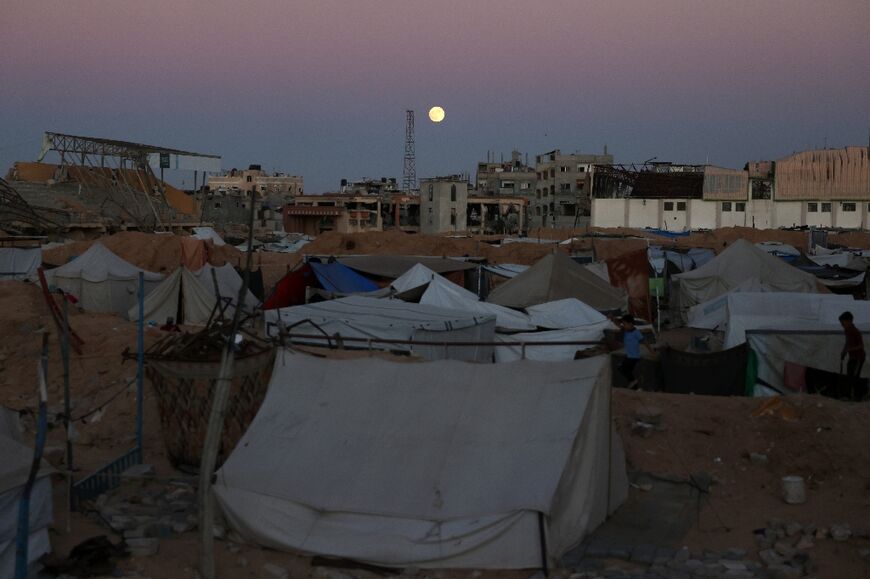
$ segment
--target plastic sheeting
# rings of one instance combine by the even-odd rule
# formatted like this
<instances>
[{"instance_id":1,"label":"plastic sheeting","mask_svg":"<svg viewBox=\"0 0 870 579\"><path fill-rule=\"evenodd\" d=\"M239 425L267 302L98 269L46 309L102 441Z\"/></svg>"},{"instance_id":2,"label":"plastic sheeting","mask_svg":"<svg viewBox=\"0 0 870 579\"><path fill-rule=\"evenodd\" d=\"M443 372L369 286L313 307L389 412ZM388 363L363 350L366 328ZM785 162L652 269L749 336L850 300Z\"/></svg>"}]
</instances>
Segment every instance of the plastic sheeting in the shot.
<instances>
[{"instance_id":1,"label":"plastic sheeting","mask_svg":"<svg viewBox=\"0 0 870 579\"><path fill-rule=\"evenodd\" d=\"M727 396L741 396L745 394L746 367L748 350L745 344L730 349L716 352L700 353L680 351L672 348L665 348L661 354L661 366L663 375L662 390L669 393Z\"/></svg>"},{"instance_id":2,"label":"plastic sheeting","mask_svg":"<svg viewBox=\"0 0 870 579\"><path fill-rule=\"evenodd\" d=\"M208 241L212 241L216 247L225 245L225 241L220 236L212 227L202 226L202 227L193 227L193 237L199 240Z\"/></svg>"},{"instance_id":3,"label":"plastic sheeting","mask_svg":"<svg viewBox=\"0 0 870 579\"><path fill-rule=\"evenodd\" d=\"M568 298L525 308L532 323L539 327L551 329L564 329L590 325L608 321L608 318L590 306L574 298Z\"/></svg>"},{"instance_id":4,"label":"plastic sheeting","mask_svg":"<svg viewBox=\"0 0 870 579\"><path fill-rule=\"evenodd\" d=\"M292 333L320 336L324 332L332 338L293 339L298 342L319 345L335 344L335 333L344 338L435 341L448 343L461 341L490 342L494 341L495 317L491 315L480 315L428 305L409 303L399 300L354 296L282 309L279 317L278 310L265 311L268 331L273 335L278 331L279 324L285 327L302 322L291 329ZM446 358L490 362L492 358L492 346L459 347L422 345L384 344L373 341L373 347L402 351L412 351L429 360ZM346 343L349 347L365 348L367 343Z\"/></svg>"},{"instance_id":5,"label":"plastic sheeting","mask_svg":"<svg viewBox=\"0 0 870 579\"><path fill-rule=\"evenodd\" d=\"M512 347L500 346L495 349L495 362L510 362L523 359L541 361L562 361L573 360L577 352L595 347L595 345L534 345L537 342L586 341L600 342L605 338L604 330L615 330L615 326L609 320L579 327L537 332L507 334L496 334L496 341L506 344L516 344Z\"/></svg>"},{"instance_id":6,"label":"plastic sheeting","mask_svg":"<svg viewBox=\"0 0 870 579\"><path fill-rule=\"evenodd\" d=\"M266 310L287 307L304 304L306 296L306 287L315 285L316 277L311 267L307 264L302 264L300 267L288 273L280 279L264 302L263 309Z\"/></svg>"},{"instance_id":7,"label":"plastic sheeting","mask_svg":"<svg viewBox=\"0 0 870 579\"><path fill-rule=\"evenodd\" d=\"M615 288L561 252L557 252L546 256L524 272L496 287L488 296L489 302L503 306L521 308L566 298L576 298L600 311L622 310L626 304L625 292Z\"/></svg>"},{"instance_id":8,"label":"plastic sheeting","mask_svg":"<svg viewBox=\"0 0 870 579\"><path fill-rule=\"evenodd\" d=\"M535 330L536 326L532 323L526 314L500 305L479 301L475 294L451 282L442 276L436 275L431 281L420 299L420 303L466 312L479 316L496 316L496 324L499 329L511 331L520 331Z\"/></svg>"},{"instance_id":9,"label":"plastic sheeting","mask_svg":"<svg viewBox=\"0 0 870 579\"><path fill-rule=\"evenodd\" d=\"M357 271L370 275L386 278L397 278L403 275L415 265L422 264L430 270L440 274L474 269L478 265L457 259L440 257L421 256L385 255L360 255L358 256L346 256L338 258L339 262Z\"/></svg>"},{"instance_id":10,"label":"plastic sheeting","mask_svg":"<svg viewBox=\"0 0 870 579\"><path fill-rule=\"evenodd\" d=\"M418 263L392 282L391 286L396 292L401 293L409 291L427 284L432 280L436 273L425 265Z\"/></svg>"},{"instance_id":11,"label":"plastic sheeting","mask_svg":"<svg viewBox=\"0 0 870 579\"><path fill-rule=\"evenodd\" d=\"M722 295L746 281L754 278L776 291L814 293L818 291L815 277L794 267L756 247L751 243L741 239L735 242L710 262L692 271L674 276L679 282L680 293L679 302L684 311L690 307Z\"/></svg>"},{"instance_id":12,"label":"plastic sheeting","mask_svg":"<svg viewBox=\"0 0 870 579\"><path fill-rule=\"evenodd\" d=\"M268 394L251 426L218 473L214 493L231 527L246 539L266 547L345 558L393 567L454 568L533 568L542 565L539 513L543 514L548 558L552 561L577 544L627 497L627 480L621 442L610 426L607 357L562 363L520 362L496 365L443 361L411 366L372 359L325 360L284 352L277 357Z\"/></svg>"},{"instance_id":13,"label":"plastic sheeting","mask_svg":"<svg viewBox=\"0 0 870 579\"><path fill-rule=\"evenodd\" d=\"M329 291L348 293L353 293L373 291L378 290L379 286L372 281L344 265L338 262L326 263L322 263L314 261L310 261L309 263L322 287Z\"/></svg>"},{"instance_id":14,"label":"plastic sheeting","mask_svg":"<svg viewBox=\"0 0 870 579\"><path fill-rule=\"evenodd\" d=\"M160 274L146 271L124 260L96 241L85 253L64 265L46 272L47 282L76 297L80 306L86 311L94 312L113 313L124 315L137 304L138 280L139 271L144 273L146 295L156 288L165 277Z\"/></svg>"},{"instance_id":15,"label":"plastic sheeting","mask_svg":"<svg viewBox=\"0 0 870 579\"><path fill-rule=\"evenodd\" d=\"M42 262L42 253L40 248L0 248L0 280L34 280L38 278L37 271Z\"/></svg>"}]
</instances>

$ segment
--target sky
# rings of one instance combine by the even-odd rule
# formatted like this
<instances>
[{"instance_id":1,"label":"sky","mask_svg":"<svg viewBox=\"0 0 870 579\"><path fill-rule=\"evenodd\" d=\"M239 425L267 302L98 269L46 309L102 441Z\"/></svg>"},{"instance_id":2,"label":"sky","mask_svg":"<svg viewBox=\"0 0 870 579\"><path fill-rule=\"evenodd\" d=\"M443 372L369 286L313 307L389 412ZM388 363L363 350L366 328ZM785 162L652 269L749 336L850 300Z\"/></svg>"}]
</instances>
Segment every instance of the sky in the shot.
<instances>
[{"instance_id":1,"label":"sky","mask_svg":"<svg viewBox=\"0 0 870 579\"><path fill-rule=\"evenodd\" d=\"M416 164L418 178L473 171L489 150L508 157L514 147L532 156L557 148L565 152L600 152L606 144L618 164L651 159L741 167L749 160L775 159L809 147L867 145L870 115L870 1L859 0L245 0L5 0L0 31L0 175L16 160L35 160L44 130L119 139L222 155L224 169L258 163L268 170L303 175L308 194L337 190L341 179L402 177L405 109L416 110ZM436 125L427 120L426 111L436 104L446 109L446 121Z\"/></svg>"}]
</instances>

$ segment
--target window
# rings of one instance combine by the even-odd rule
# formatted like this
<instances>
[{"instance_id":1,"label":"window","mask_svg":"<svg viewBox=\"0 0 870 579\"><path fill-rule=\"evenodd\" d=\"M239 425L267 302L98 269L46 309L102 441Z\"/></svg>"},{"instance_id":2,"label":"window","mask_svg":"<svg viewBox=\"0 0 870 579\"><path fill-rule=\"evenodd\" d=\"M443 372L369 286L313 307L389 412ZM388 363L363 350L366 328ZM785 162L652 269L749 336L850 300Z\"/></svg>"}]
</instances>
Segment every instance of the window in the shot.
<instances>
[{"instance_id":1,"label":"window","mask_svg":"<svg viewBox=\"0 0 870 579\"><path fill-rule=\"evenodd\" d=\"M214 208L221 208L221 202L215 202L214 204Z\"/></svg>"},{"instance_id":2,"label":"window","mask_svg":"<svg viewBox=\"0 0 870 579\"><path fill-rule=\"evenodd\" d=\"M246 182L252 182L252 176L248 175L247 177L246 175Z\"/></svg>"},{"instance_id":3,"label":"window","mask_svg":"<svg viewBox=\"0 0 870 579\"><path fill-rule=\"evenodd\" d=\"M735 210L738 212L745 212L745 206L746 206L745 202L739 202L735 203Z\"/></svg>"},{"instance_id":4,"label":"window","mask_svg":"<svg viewBox=\"0 0 870 579\"><path fill-rule=\"evenodd\" d=\"M548 207L549 206L545 205L543 207L543 215L545 215L545 217L548 213Z\"/></svg>"},{"instance_id":5,"label":"window","mask_svg":"<svg viewBox=\"0 0 870 579\"><path fill-rule=\"evenodd\" d=\"M550 168L549 174L550 178L555 178L555 168L551 169Z\"/></svg>"},{"instance_id":6,"label":"window","mask_svg":"<svg viewBox=\"0 0 870 579\"><path fill-rule=\"evenodd\" d=\"M455 226L456 224L457 218L456 209L451 207L450 223Z\"/></svg>"},{"instance_id":7,"label":"window","mask_svg":"<svg viewBox=\"0 0 870 579\"><path fill-rule=\"evenodd\" d=\"M821 205L821 212L825 213L829 213L831 212L832 204L829 202L822 202Z\"/></svg>"},{"instance_id":8,"label":"window","mask_svg":"<svg viewBox=\"0 0 870 579\"><path fill-rule=\"evenodd\" d=\"M846 203L842 203L842 210L845 212L855 212L856 210L856 204L851 202L844 202Z\"/></svg>"},{"instance_id":9,"label":"window","mask_svg":"<svg viewBox=\"0 0 870 579\"><path fill-rule=\"evenodd\" d=\"M433 202L433 184L430 183L428 186L428 198L429 202ZM431 213L431 209L430 207L430 211ZM430 222L431 224L431 219Z\"/></svg>"},{"instance_id":10,"label":"window","mask_svg":"<svg viewBox=\"0 0 870 579\"><path fill-rule=\"evenodd\" d=\"M537 199L541 199L541 191L540 189L536 189L536 197Z\"/></svg>"},{"instance_id":11,"label":"window","mask_svg":"<svg viewBox=\"0 0 870 579\"><path fill-rule=\"evenodd\" d=\"M555 185L550 185L550 193L551 195L555 195Z\"/></svg>"},{"instance_id":12,"label":"window","mask_svg":"<svg viewBox=\"0 0 870 579\"><path fill-rule=\"evenodd\" d=\"M451 202L455 202L456 200L456 188L455 184L451 185L450 198Z\"/></svg>"},{"instance_id":13,"label":"window","mask_svg":"<svg viewBox=\"0 0 870 579\"><path fill-rule=\"evenodd\" d=\"M770 182L755 180L751 180L751 199L767 200L771 199L771 194L772 188Z\"/></svg>"},{"instance_id":14,"label":"window","mask_svg":"<svg viewBox=\"0 0 870 579\"><path fill-rule=\"evenodd\" d=\"M686 211L686 205L687 205L685 201L681 202L677 202L676 207L677 211Z\"/></svg>"},{"instance_id":15,"label":"window","mask_svg":"<svg viewBox=\"0 0 870 579\"><path fill-rule=\"evenodd\" d=\"M665 203L664 201L664 211L673 211L674 209L674 203L670 201L666 201Z\"/></svg>"},{"instance_id":16,"label":"window","mask_svg":"<svg viewBox=\"0 0 870 579\"><path fill-rule=\"evenodd\" d=\"M564 166L560 166L559 168L559 172L562 173L567 173L568 171L568 167Z\"/></svg>"},{"instance_id":17,"label":"window","mask_svg":"<svg viewBox=\"0 0 870 579\"><path fill-rule=\"evenodd\" d=\"M431 206L428 210L428 223L431 225L433 222L433 212ZM431 189L431 184L430 187Z\"/></svg>"},{"instance_id":18,"label":"window","mask_svg":"<svg viewBox=\"0 0 870 579\"><path fill-rule=\"evenodd\" d=\"M528 182L524 182L520 184L520 189L522 190L526 190L530 188L530 184Z\"/></svg>"},{"instance_id":19,"label":"window","mask_svg":"<svg viewBox=\"0 0 870 579\"><path fill-rule=\"evenodd\" d=\"M722 212L731 212L732 208L732 206L731 202L722 202L721 207Z\"/></svg>"},{"instance_id":20,"label":"window","mask_svg":"<svg viewBox=\"0 0 870 579\"><path fill-rule=\"evenodd\" d=\"M586 171L586 169L585 165L577 165L577 171L582 173Z\"/></svg>"},{"instance_id":21,"label":"window","mask_svg":"<svg viewBox=\"0 0 870 579\"><path fill-rule=\"evenodd\" d=\"M560 191L565 192L570 192L571 190L571 184L569 183L564 183L560 184Z\"/></svg>"},{"instance_id":22,"label":"window","mask_svg":"<svg viewBox=\"0 0 870 579\"><path fill-rule=\"evenodd\" d=\"M535 211L537 216L541 216L541 208L540 206L536 206Z\"/></svg>"},{"instance_id":23,"label":"window","mask_svg":"<svg viewBox=\"0 0 870 579\"><path fill-rule=\"evenodd\" d=\"M807 212L811 213L815 213L818 212L818 203L814 202L811 202L807 203Z\"/></svg>"}]
</instances>

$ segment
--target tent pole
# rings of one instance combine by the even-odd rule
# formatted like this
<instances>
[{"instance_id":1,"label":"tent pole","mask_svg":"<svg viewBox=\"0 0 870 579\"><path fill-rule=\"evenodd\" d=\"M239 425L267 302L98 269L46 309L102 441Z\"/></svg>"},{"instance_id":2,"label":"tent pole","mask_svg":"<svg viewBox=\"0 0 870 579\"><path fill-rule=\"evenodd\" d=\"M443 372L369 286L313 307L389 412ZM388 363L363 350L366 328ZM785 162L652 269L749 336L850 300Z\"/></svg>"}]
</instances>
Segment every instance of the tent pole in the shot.
<instances>
[{"instance_id":1,"label":"tent pole","mask_svg":"<svg viewBox=\"0 0 870 579\"><path fill-rule=\"evenodd\" d=\"M213 579L217 576L214 555L214 504L212 493L215 465L224 427L226 405L229 397L235 353L234 346L235 337L241 320L241 307L235 307L229 334L226 339L222 356L220 371L213 391L211 409L201 459L199 478L199 495L200 563L199 568L201 579ZM241 304L248 290L251 269L254 222L256 204L252 195L250 208L248 238L246 252L246 264L243 277L243 282L239 290L237 303Z\"/></svg>"},{"instance_id":2,"label":"tent pole","mask_svg":"<svg viewBox=\"0 0 870 579\"><path fill-rule=\"evenodd\" d=\"M542 570L545 576L549 577L549 570L547 548L546 534L544 516L542 512L538 511L538 522L541 556Z\"/></svg>"},{"instance_id":3,"label":"tent pole","mask_svg":"<svg viewBox=\"0 0 870 579\"><path fill-rule=\"evenodd\" d=\"M41 464L47 429L47 388L46 384L48 367L48 332L42 336L42 351L41 360L38 366L38 392L39 396L36 439L32 463L19 503L16 542L15 579L28 579L28 552L29 542L30 500L33 487Z\"/></svg>"},{"instance_id":4,"label":"tent pole","mask_svg":"<svg viewBox=\"0 0 870 579\"><path fill-rule=\"evenodd\" d=\"M138 275L138 291L139 313L137 323L137 381L136 404L136 445L139 464L143 459L143 417L144 395L144 282L144 272L140 271Z\"/></svg>"},{"instance_id":5,"label":"tent pole","mask_svg":"<svg viewBox=\"0 0 870 579\"><path fill-rule=\"evenodd\" d=\"M68 301L61 291L63 325L60 344L62 360L64 395L64 424L66 436L66 457L68 502L67 533L71 532L71 513L73 506L73 487L72 474L74 469L71 424L70 364L69 345L69 334Z\"/></svg>"}]
</instances>

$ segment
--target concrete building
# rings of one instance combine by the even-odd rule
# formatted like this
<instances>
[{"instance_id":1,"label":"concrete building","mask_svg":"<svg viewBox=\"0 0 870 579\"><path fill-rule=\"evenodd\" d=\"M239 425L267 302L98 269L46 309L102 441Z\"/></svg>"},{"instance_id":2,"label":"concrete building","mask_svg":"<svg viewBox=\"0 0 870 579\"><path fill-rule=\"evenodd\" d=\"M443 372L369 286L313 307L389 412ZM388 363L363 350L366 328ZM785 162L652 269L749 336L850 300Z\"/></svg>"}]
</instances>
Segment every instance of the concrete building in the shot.
<instances>
[{"instance_id":1,"label":"concrete building","mask_svg":"<svg viewBox=\"0 0 870 579\"><path fill-rule=\"evenodd\" d=\"M433 234L447 232L464 231L467 223L468 191L468 181L460 175L420 179L420 232L428 234Z\"/></svg>"},{"instance_id":2,"label":"concrete building","mask_svg":"<svg viewBox=\"0 0 870 579\"><path fill-rule=\"evenodd\" d=\"M262 198L281 198L288 202L291 197L304 194L303 176L275 173L271 175L262 170L261 165L250 165L247 170L241 170L233 169L224 175L208 176L207 186L210 191L227 193L236 192L250 192L255 191Z\"/></svg>"},{"instance_id":3,"label":"concrete building","mask_svg":"<svg viewBox=\"0 0 870 579\"><path fill-rule=\"evenodd\" d=\"M522 159L522 154L515 149L511 154L510 162L497 162L488 160L484 163L478 163L476 179L477 194L490 197L503 196L521 196L527 199L533 197L537 179L535 168L528 166Z\"/></svg>"},{"instance_id":4,"label":"concrete building","mask_svg":"<svg viewBox=\"0 0 870 579\"><path fill-rule=\"evenodd\" d=\"M536 157L535 175L536 179L534 197L530 197L530 206L529 227L571 227L588 225L591 208L592 179L597 166L605 166L613 164L613 156L608 153L606 145L602 154L585 154L579 153L563 154L557 149Z\"/></svg>"},{"instance_id":5,"label":"concrete building","mask_svg":"<svg viewBox=\"0 0 870 579\"><path fill-rule=\"evenodd\" d=\"M750 162L741 170L704 166L692 171L685 170L678 179L675 172L666 174L648 170L632 172L620 169L600 170L596 178L591 223L597 227L653 227L676 231L741 226L763 229L806 226L824 228L867 229L870 225L870 152L866 146L800 152L776 161Z\"/></svg>"},{"instance_id":6,"label":"concrete building","mask_svg":"<svg viewBox=\"0 0 870 579\"><path fill-rule=\"evenodd\" d=\"M285 232L300 233L316 236L328 231L335 231L341 233L352 233L370 231L381 231L383 227L381 198L377 196L346 194L325 194L323 195L302 195L295 198L293 203L283 206L284 228Z\"/></svg>"},{"instance_id":7,"label":"concrete building","mask_svg":"<svg viewBox=\"0 0 870 579\"><path fill-rule=\"evenodd\" d=\"M370 179L366 178L356 181L350 181L346 179L341 179L341 184L340 193L344 194L363 195L377 195L384 198L400 191L397 185L397 178L391 178L383 177L379 179Z\"/></svg>"},{"instance_id":8,"label":"concrete building","mask_svg":"<svg viewBox=\"0 0 870 579\"><path fill-rule=\"evenodd\" d=\"M472 233L483 234L519 234L527 230L527 214L528 200L524 197L501 196L491 197L476 195L468 196L466 230Z\"/></svg>"}]
</instances>

